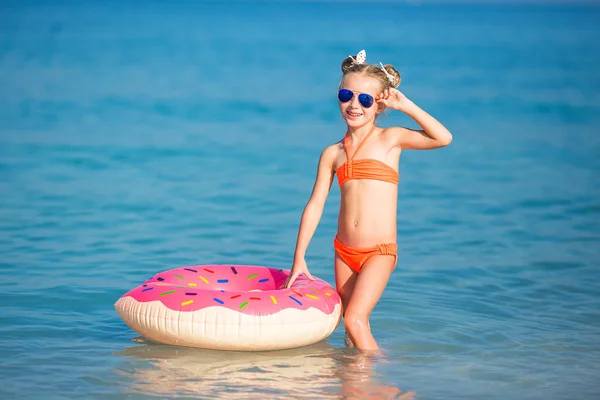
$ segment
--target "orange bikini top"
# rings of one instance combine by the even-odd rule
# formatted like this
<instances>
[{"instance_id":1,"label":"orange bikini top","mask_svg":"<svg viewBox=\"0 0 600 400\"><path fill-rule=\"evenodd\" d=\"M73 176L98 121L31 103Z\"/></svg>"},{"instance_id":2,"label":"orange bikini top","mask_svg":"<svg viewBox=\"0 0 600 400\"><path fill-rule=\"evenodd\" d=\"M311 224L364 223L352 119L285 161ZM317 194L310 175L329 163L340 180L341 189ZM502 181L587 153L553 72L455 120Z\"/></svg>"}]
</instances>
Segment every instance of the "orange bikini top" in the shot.
<instances>
[{"instance_id":1,"label":"orange bikini top","mask_svg":"<svg viewBox=\"0 0 600 400\"><path fill-rule=\"evenodd\" d=\"M348 135L347 132L344 138L344 147L348 160L336 170L338 181L340 188L347 180L356 179L364 179L379 180L396 184L399 182L399 175L392 167L380 161L373 159L362 159L354 160L354 157L368 138L374 131L375 126L363 140L359 145L355 153L350 157L348 157L347 141Z\"/></svg>"}]
</instances>

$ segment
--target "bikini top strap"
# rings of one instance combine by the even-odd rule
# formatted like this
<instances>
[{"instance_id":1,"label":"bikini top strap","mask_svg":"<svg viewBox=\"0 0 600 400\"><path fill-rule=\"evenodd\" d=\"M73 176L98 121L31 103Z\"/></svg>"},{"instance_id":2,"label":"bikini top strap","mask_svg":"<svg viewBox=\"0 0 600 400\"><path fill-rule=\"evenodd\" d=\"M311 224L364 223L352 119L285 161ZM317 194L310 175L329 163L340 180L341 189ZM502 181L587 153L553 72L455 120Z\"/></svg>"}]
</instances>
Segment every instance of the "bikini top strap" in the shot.
<instances>
[{"instance_id":1,"label":"bikini top strap","mask_svg":"<svg viewBox=\"0 0 600 400\"><path fill-rule=\"evenodd\" d=\"M348 159L350 160L354 159L354 158L361 148L362 146L373 132L374 132L375 128L375 124L369 133L368 133L360 143L353 155L350 157L348 156L349 152L348 151L347 144L348 132L346 132L344 139L344 149L346 153Z\"/></svg>"}]
</instances>

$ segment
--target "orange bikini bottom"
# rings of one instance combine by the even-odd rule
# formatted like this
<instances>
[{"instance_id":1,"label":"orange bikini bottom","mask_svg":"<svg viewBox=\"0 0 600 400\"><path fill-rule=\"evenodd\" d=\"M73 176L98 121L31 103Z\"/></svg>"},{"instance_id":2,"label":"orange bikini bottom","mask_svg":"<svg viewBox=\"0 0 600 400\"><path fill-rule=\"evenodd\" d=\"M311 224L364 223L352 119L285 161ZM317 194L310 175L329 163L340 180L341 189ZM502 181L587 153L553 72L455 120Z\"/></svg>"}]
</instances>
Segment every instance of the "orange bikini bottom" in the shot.
<instances>
[{"instance_id":1,"label":"orange bikini bottom","mask_svg":"<svg viewBox=\"0 0 600 400\"><path fill-rule=\"evenodd\" d=\"M342 260L355 272L359 273L365 262L371 257L375 255L389 255L394 256L394 268L397 261L397 243L380 244L367 248L354 248L344 245L336 236L334 239L334 249Z\"/></svg>"}]
</instances>

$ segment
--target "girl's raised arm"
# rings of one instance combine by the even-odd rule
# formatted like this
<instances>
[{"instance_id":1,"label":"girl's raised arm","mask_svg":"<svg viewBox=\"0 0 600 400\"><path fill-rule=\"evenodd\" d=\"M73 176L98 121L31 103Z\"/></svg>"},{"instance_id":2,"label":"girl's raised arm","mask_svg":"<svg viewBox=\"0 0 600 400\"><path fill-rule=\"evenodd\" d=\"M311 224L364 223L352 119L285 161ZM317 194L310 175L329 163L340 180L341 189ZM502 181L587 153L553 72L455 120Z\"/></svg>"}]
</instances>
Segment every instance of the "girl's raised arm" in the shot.
<instances>
[{"instance_id":1,"label":"girl's raised arm","mask_svg":"<svg viewBox=\"0 0 600 400\"><path fill-rule=\"evenodd\" d=\"M452 134L438 121L432 116L414 103L396 89L388 89L377 96L377 101L389 108L395 109L403 112L414 120L423 130L417 130L401 127L396 127L386 129L398 138L397 144L404 149L412 149L425 150L443 147L449 145L452 140Z\"/></svg>"}]
</instances>

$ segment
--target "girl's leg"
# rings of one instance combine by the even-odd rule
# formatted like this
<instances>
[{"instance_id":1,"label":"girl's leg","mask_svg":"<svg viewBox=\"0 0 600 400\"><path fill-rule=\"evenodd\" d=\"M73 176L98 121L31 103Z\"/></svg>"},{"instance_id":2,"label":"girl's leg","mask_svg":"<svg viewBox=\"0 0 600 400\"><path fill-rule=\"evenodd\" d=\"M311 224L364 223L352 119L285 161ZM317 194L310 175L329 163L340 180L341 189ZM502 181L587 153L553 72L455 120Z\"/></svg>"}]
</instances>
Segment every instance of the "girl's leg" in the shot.
<instances>
[{"instance_id":1,"label":"girl's leg","mask_svg":"<svg viewBox=\"0 0 600 400\"><path fill-rule=\"evenodd\" d=\"M358 274L351 269L339 256L336 252L334 260L335 282L337 291L341 298L343 307L342 314L344 315L349 303L355 284ZM354 347L346 332L345 342L348 347Z\"/></svg>"},{"instance_id":2,"label":"girl's leg","mask_svg":"<svg viewBox=\"0 0 600 400\"><path fill-rule=\"evenodd\" d=\"M391 275L395 267L395 258L388 255L374 255L363 266L360 273L355 280L348 304L344 313L344 322L346 331L349 335L352 341L359 350L370 351L377 351L378 347L376 342L370 331L369 316L383 293Z\"/></svg>"}]
</instances>

